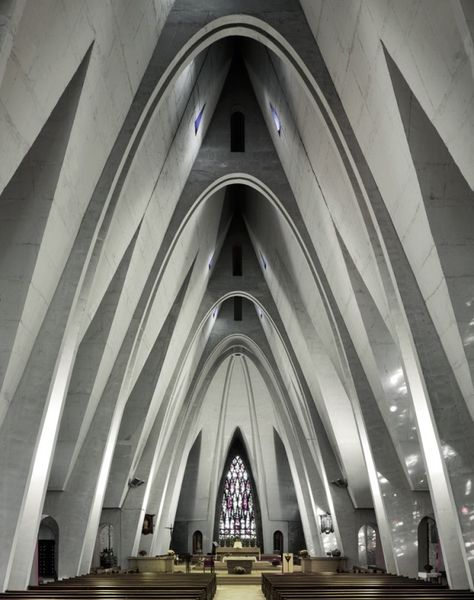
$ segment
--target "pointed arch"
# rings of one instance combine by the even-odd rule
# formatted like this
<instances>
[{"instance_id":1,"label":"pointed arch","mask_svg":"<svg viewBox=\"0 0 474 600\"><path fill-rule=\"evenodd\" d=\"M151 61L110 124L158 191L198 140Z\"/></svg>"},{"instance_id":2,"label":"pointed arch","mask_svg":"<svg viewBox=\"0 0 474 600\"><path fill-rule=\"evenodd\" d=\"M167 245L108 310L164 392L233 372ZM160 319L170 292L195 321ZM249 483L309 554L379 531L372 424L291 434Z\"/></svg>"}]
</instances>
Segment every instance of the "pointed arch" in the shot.
<instances>
[{"instance_id":1,"label":"pointed arch","mask_svg":"<svg viewBox=\"0 0 474 600\"><path fill-rule=\"evenodd\" d=\"M214 530L214 539L218 539L221 546L226 539L233 537L241 538L247 545L258 546L263 550L263 536L261 514L257 488L243 437L240 428L237 426L231 441L217 493ZM251 502L250 519L254 524L245 524L244 529L238 526L221 527L222 503L224 498L231 498L232 493L227 486L229 476L234 479L248 482L246 500ZM243 507L237 507L237 512L241 512ZM243 509L244 513L249 509Z\"/></svg>"}]
</instances>

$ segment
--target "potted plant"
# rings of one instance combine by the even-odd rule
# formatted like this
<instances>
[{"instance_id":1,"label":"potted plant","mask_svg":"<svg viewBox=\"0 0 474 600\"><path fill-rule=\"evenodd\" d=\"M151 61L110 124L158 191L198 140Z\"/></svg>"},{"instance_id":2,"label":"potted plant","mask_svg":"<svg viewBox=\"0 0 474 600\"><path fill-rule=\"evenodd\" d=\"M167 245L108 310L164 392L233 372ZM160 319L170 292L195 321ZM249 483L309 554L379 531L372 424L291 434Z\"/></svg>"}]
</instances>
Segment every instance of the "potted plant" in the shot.
<instances>
[{"instance_id":1,"label":"potted plant","mask_svg":"<svg viewBox=\"0 0 474 600\"><path fill-rule=\"evenodd\" d=\"M309 552L305 549L299 551L299 556L302 558L308 558L309 556Z\"/></svg>"}]
</instances>

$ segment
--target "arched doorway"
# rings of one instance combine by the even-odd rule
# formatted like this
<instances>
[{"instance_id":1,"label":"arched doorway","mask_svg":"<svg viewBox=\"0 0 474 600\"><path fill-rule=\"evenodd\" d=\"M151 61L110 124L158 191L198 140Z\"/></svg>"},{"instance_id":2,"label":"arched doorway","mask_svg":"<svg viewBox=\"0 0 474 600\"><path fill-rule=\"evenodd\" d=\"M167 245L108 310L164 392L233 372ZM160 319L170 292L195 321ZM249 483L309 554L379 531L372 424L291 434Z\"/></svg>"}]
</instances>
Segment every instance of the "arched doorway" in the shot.
<instances>
[{"instance_id":1,"label":"arched doorway","mask_svg":"<svg viewBox=\"0 0 474 600\"><path fill-rule=\"evenodd\" d=\"M202 554L202 549L203 539L202 532L198 530L197 530L193 533L192 540L192 553L195 554Z\"/></svg>"},{"instance_id":2,"label":"arched doorway","mask_svg":"<svg viewBox=\"0 0 474 600\"><path fill-rule=\"evenodd\" d=\"M38 581L56 580L58 576L58 560L59 538L59 527L55 519L50 516L46 516L41 520L38 535Z\"/></svg>"},{"instance_id":3,"label":"arched doorway","mask_svg":"<svg viewBox=\"0 0 474 600\"><path fill-rule=\"evenodd\" d=\"M438 573L444 571L444 563L435 519L430 516L426 516L421 519L418 528L418 572L429 572L433 571Z\"/></svg>"},{"instance_id":4,"label":"arched doorway","mask_svg":"<svg viewBox=\"0 0 474 600\"><path fill-rule=\"evenodd\" d=\"M279 530L275 530L273 536L273 553L276 554L282 554L284 549L283 546L283 540L284 542L283 533Z\"/></svg>"},{"instance_id":5,"label":"arched doorway","mask_svg":"<svg viewBox=\"0 0 474 600\"><path fill-rule=\"evenodd\" d=\"M360 527L358 534L358 557L359 565L364 567L373 566L381 566L379 563L380 561L378 557L378 538L376 525L370 524L365 524Z\"/></svg>"}]
</instances>

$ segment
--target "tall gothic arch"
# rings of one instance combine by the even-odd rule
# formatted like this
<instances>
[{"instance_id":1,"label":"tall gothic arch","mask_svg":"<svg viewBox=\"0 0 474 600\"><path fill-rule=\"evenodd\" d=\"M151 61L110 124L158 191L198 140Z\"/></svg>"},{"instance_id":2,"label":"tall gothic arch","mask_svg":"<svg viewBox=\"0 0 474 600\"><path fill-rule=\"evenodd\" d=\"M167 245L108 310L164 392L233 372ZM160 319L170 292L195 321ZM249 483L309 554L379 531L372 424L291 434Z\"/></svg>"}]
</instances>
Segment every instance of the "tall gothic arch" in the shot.
<instances>
[{"instance_id":1,"label":"tall gothic arch","mask_svg":"<svg viewBox=\"0 0 474 600\"><path fill-rule=\"evenodd\" d=\"M256 529L256 544L263 552L263 538L261 512L257 487L252 468L241 432L238 427L234 434L227 453L227 457L224 464L225 465L221 476L217 494L216 503L214 531L214 539L219 541L220 535L220 525L222 510L222 498L223 500L226 485L227 475L231 468L232 463L236 457L240 457L244 465L249 478L251 492L253 497ZM236 532L234 537L240 537Z\"/></svg>"}]
</instances>

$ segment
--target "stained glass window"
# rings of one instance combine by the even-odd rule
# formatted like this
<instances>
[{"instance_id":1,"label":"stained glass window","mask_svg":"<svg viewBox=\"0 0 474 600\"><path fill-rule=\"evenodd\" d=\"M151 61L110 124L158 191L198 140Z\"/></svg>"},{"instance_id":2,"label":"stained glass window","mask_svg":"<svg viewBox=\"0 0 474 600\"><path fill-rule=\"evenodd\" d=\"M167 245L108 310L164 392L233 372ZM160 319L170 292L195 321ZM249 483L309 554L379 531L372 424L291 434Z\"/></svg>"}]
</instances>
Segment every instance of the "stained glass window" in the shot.
<instances>
[{"instance_id":1,"label":"stained glass window","mask_svg":"<svg viewBox=\"0 0 474 600\"><path fill-rule=\"evenodd\" d=\"M237 455L232 461L224 482L224 490L221 503L221 511L219 525L219 541L220 545L224 545L232 538L239 538L248 542L251 546L256 545L256 530L255 507L253 493L249 475L241 457Z\"/></svg>"}]
</instances>

